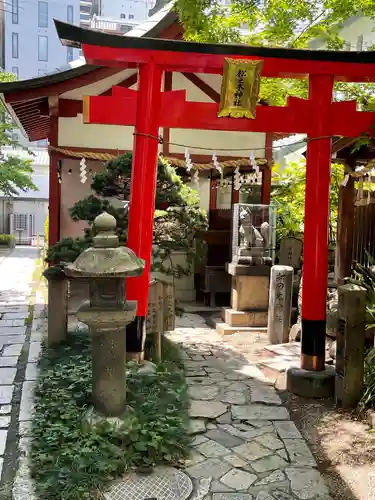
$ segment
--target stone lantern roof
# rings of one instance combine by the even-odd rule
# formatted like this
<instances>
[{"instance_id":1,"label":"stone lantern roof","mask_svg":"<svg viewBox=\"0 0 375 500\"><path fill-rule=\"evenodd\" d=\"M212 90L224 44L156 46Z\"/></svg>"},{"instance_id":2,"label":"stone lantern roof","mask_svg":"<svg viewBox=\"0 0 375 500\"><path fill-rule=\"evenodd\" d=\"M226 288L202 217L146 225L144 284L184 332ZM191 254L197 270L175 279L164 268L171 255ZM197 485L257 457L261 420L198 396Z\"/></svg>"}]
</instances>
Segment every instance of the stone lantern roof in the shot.
<instances>
[{"instance_id":1,"label":"stone lantern roof","mask_svg":"<svg viewBox=\"0 0 375 500\"><path fill-rule=\"evenodd\" d=\"M94 238L94 244L79 255L75 262L67 266L65 270L68 276L80 278L111 278L132 277L141 275L145 266L145 261L137 257L135 253L130 249L124 246L119 246L119 242L118 237L115 233L116 225L116 219L105 211L94 220L94 228L98 234Z\"/></svg>"}]
</instances>

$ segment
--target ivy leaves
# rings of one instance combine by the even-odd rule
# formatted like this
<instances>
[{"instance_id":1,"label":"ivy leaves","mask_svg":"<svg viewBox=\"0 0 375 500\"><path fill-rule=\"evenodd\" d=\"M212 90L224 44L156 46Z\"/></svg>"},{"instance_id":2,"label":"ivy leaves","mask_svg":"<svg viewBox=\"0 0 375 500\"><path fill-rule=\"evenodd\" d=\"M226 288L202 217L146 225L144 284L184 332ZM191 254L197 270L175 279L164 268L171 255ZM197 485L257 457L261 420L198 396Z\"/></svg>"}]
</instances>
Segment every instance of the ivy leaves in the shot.
<instances>
[{"instance_id":1,"label":"ivy leaves","mask_svg":"<svg viewBox=\"0 0 375 500\"><path fill-rule=\"evenodd\" d=\"M52 350L44 350L40 364L41 370L36 393L36 405L33 423L33 440L31 456L31 466L39 500L82 500L98 498L98 491L110 480L133 468L149 468L157 464L177 464L185 455L189 445L187 430L187 393L183 375L178 364L166 361L158 366L156 374L147 377L139 375L136 365L129 363L127 382L127 403L132 408L119 426L106 423L93 428L86 423L85 416L88 409L92 404L91 395L91 355L90 338L83 331L69 336L67 343ZM163 346L164 357L171 352L176 356L175 350Z\"/></svg>"}]
</instances>

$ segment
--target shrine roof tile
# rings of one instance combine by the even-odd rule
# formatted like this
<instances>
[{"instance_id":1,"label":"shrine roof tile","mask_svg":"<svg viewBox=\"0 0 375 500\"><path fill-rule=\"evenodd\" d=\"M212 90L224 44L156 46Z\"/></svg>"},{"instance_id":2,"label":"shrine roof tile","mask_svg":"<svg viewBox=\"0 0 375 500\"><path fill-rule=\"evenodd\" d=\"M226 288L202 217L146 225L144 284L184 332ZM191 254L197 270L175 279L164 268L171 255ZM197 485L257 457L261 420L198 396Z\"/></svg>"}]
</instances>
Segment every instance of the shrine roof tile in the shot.
<instances>
[{"instance_id":1,"label":"shrine roof tile","mask_svg":"<svg viewBox=\"0 0 375 500\"><path fill-rule=\"evenodd\" d=\"M251 46L244 44L213 44L160 39L149 37L136 37L111 34L83 28L60 21L54 20L58 35L65 46L81 47L82 44L127 49L142 49L158 51L185 52L189 53L220 55L232 55L250 57L273 58L295 60L304 60L354 63L375 63L375 52L371 51L358 52L352 51L317 50L275 48L267 47Z\"/></svg>"}]
</instances>

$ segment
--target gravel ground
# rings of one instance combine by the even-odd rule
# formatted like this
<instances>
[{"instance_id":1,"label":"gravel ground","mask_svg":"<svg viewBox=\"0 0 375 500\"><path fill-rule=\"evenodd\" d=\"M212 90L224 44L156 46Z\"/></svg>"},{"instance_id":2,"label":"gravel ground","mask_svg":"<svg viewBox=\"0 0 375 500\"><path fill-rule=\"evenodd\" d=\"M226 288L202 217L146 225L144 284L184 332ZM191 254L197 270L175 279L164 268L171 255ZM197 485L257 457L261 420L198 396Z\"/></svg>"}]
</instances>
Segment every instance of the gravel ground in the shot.
<instances>
[{"instance_id":1,"label":"gravel ground","mask_svg":"<svg viewBox=\"0 0 375 500\"><path fill-rule=\"evenodd\" d=\"M285 374L276 376L274 371L263 370L268 379L274 383L291 414L291 418L295 423L309 444L318 464L319 469L323 476L334 500L375 500L375 433L371 432L368 424L355 413L336 409L333 400L315 400L300 398L285 391ZM242 334L224 337L224 342L236 347L248 360L261 362L267 355L263 347L267 344L267 336L258 336Z\"/></svg>"},{"instance_id":2,"label":"gravel ground","mask_svg":"<svg viewBox=\"0 0 375 500\"><path fill-rule=\"evenodd\" d=\"M375 500L375 434L370 431L369 425L354 412L344 411L336 409L332 400L312 400L301 398L283 391L281 396L289 408L291 417L309 444L312 451L332 496L335 500Z\"/></svg>"}]
</instances>

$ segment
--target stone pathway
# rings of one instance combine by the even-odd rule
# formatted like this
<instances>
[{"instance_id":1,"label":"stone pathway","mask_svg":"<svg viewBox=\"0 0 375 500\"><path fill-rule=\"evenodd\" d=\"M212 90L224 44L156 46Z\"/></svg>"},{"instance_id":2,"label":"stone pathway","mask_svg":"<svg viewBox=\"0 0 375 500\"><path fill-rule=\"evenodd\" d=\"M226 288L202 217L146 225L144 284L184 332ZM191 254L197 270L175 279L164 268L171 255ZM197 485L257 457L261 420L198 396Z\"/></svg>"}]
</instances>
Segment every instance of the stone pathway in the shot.
<instances>
[{"instance_id":1,"label":"stone pathway","mask_svg":"<svg viewBox=\"0 0 375 500\"><path fill-rule=\"evenodd\" d=\"M4 259L0 263L0 457L0 471L1 475L0 490L0 500L33 500L31 484L26 459L28 448L29 422L32 412L32 401L34 385L37 373L36 364L39 357L41 334L36 328L43 309L42 305L34 305L34 322L30 316L29 307L31 297L34 293L32 279L38 252L36 248L28 247L17 247Z\"/></svg>"},{"instance_id":2,"label":"stone pathway","mask_svg":"<svg viewBox=\"0 0 375 500\"><path fill-rule=\"evenodd\" d=\"M331 500L328 491L317 469L315 460L272 385L269 385L264 375L254 362L249 362L243 354L243 346L240 352L225 339L206 326L204 319L194 314L187 314L178 319L176 329L167 335L171 340L181 345L189 388L190 399L191 432L194 436L193 451L184 471L194 480L195 486L194 500Z\"/></svg>"}]
</instances>

